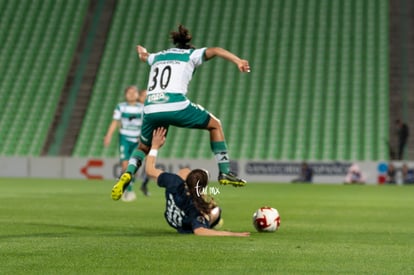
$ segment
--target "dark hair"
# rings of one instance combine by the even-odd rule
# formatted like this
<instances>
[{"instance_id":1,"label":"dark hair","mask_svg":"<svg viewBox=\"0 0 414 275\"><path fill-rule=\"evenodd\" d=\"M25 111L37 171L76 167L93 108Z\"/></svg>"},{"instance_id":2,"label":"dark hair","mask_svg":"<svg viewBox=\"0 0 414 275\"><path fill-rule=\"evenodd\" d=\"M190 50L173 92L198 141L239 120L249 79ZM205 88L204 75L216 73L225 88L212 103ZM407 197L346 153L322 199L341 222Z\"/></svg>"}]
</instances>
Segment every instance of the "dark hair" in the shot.
<instances>
[{"instance_id":1,"label":"dark hair","mask_svg":"<svg viewBox=\"0 0 414 275\"><path fill-rule=\"evenodd\" d=\"M178 31L174 31L170 32L170 35L174 45L178 48L183 49L194 49L194 46L190 44L191 40L192 40L192 36L187 28L180 24L178 27Z\"/></svg>"},{"instance_id":2,"label":"dark hair","mask_svg":"<svg viewBox=\"0 0 414 275\"><path fill-rule=\"evenodd\" d=\"M207 200L205 192L203 192L208 184L209 175L207 171L202 169L193 169L187 177L186 182L188 188L188 192L189 192L195 206L201 213L205 214L209 214L211 210L216 206L212 197L208 200Z\"/></svg>"}]
</instances>

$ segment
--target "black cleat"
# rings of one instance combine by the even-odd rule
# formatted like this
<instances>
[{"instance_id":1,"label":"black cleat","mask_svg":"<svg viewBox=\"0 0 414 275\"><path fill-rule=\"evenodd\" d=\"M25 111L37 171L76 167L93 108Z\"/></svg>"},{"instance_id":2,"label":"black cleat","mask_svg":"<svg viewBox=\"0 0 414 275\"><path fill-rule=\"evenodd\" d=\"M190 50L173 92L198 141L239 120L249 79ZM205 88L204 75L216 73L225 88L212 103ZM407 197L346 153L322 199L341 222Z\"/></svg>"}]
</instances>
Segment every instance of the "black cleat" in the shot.
<instances>
[{"instance_id":1,"label":"black cleat","mask_svg":"<svg viewBox=\"0 0 414 275\"><path fill-rule=\"evenodd\" d=\"M232 185L235 187L242 187L246 185L246 181L242 179L237 177L234 173L230 172L226 174L227 173L220 172L219 175L218 180L221 185Z\"/></svg>"}]
</instances>

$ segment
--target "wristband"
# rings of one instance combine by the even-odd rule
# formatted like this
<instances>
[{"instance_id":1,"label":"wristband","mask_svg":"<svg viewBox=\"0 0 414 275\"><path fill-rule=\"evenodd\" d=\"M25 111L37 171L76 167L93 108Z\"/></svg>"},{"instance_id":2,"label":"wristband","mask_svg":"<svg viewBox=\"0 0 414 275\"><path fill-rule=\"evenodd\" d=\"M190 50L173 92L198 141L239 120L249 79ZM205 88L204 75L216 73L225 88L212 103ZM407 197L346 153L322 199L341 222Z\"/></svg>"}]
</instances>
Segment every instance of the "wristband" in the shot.
<instances>
[{"instance_id":1,"label":"wristband","mask_svg":"<svg viewBox=\"0 0 414 275\"><path fill-rule=\"evenodd\" d=\"M156 157L158 153L158 150L156 149L151 149L148 155L151 156Z\"/></svg>"}]
</instances>

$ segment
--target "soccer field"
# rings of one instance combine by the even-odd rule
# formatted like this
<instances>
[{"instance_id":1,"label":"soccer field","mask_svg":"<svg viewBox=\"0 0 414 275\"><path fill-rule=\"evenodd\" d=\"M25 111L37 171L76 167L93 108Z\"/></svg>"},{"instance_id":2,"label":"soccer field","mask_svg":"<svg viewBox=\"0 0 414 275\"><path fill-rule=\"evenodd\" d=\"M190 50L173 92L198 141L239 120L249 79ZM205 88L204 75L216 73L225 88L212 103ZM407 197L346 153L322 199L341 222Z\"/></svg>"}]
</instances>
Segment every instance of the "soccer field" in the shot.
<instances>
[{"instance_id":1,"label":"soccer field","mask_svg":"<svg viewBox=\"0 0 414 275\"><path fill-rule=\"evenodd\" d=\"M414 274L414 188L410 186L357 186L249 183L245 188L213 185L221 192L214 196L223 209L224 229L235 231L251 231L252 235L248 238L226 237L199 237L192 235L180 235L166 224L163 215L165 201L163 190L150 183L151 197L145 197L138 193L138 200L131 203L111 200L110 193L114 181L14 179L0 179L0 274L202 274L326 274L349 273L384 274ZM251 219L254 211L265 204L278 209L281 215L281 227L276 233L255 233Z\"/></svg>"}]
</instances>

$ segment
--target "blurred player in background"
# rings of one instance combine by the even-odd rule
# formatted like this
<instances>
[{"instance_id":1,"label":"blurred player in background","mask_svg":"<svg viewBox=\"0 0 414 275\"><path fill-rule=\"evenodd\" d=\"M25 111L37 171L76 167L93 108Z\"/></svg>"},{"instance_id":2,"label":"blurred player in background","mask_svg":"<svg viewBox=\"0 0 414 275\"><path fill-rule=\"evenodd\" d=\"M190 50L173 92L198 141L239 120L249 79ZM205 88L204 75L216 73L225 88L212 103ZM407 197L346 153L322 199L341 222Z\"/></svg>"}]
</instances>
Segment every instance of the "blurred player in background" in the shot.
<instances>
[{"instance_id":1,"label":"blurred player in background","mask_svg":"<svg viewBox=\"0 0 414 275\"><path fill-rule=\"evenodd\" d=\"M240 232L220 231L213 228L221 224L221 210L216 204L213 198L207 198L206 194L203 192L208 184L209 176L208 171L201 169L197 169L191 170L187 168L182 169L176 174L165 172L156 168L156 159L158 151L165 142L166 129L162 128L158 128L153 131L152 146L146 161L146 173L151 177L156 179L159 186L165 188L166 208L164 215L166 220L170 226L174 228L180 233L192 233L203 236L231 236L246 237L251 234L248 232Z\"/></svg>"},{"instance_id":2,"label":"blurred player in background","mask_svg":"<svg viewBox=\"0 0 414 275\"><path fill-rule=\"evenodd\" d=\"M292 180L292 182L297 183L312 183L313 175L313 170L306 162L302 162L301 169L299 176L296 179Z\"/></svg>"},{"instance_id":3,"label":"blurred player in background","mask_svg":"<svg viewBox=\"0 0 414 275\"><path fill-rule=\"evenodd\" d=\"M402 122L401 120L397 119L396 122L396 124L398 128L398 160L403 160L404 156L404 151L406 147L407 142L409 135L409 129L407 124Z\"/></svg>"},{"instance_id":4,"label":"blurred player in background","mask_svg":"<svg viewBox=\"0 0 414 275\"><path fill-rule=\"evenodd\" d=\"M141 165L151 146L152 134L153 130L161 126L167 129L171 125L179 127L198 129L207 129L210 133L210 145L219 167L219 182L224 185L229 184L236 186L244 186L246 181L237 177L230 169L230 161L223 130L220 121L213 115L200 106L189 101L186 95L188 85L196 68L205 62L217 56L236 64L240 72L250 72L250 67L248 61L240 58L227 50L217 47L195 49L190 43L193 37L184 26L180 25L177 31L171 32L171 37L175 47L167 50L152 54L148 53L144 47L138 45L137 50L140 60L151 66L148 87L148 93L144 109L144 119L139 146L133 153L126 171L112 189L112 198L117 201L122 195L123 191Z\"/></svg>"},{"instance_id":5,"label":"blurred player in background","mask_svg":"<svg viewBox=\"0 0 414 275\"><path fill-rule=\"evenodd\" d=\"M133 151L138 145L138 140L141 133L144 103L146 95L146 90L139 91L136 86L130 86L125 89L125 101L118 104L115 109L113 115L113 119L104 138L104 146L109 146L114 133L119 127L119 149L121 165L123 173L127 168L129 159ZM132 176L131 183L121 197L123 201L132 201L136 199L136 195L133 189L134 176L133 178ZM147 196L149 195L147 184L148 184L149 179L143 172L143 181L141 187L142 192Z\"/></svg>"}]
</instances>

